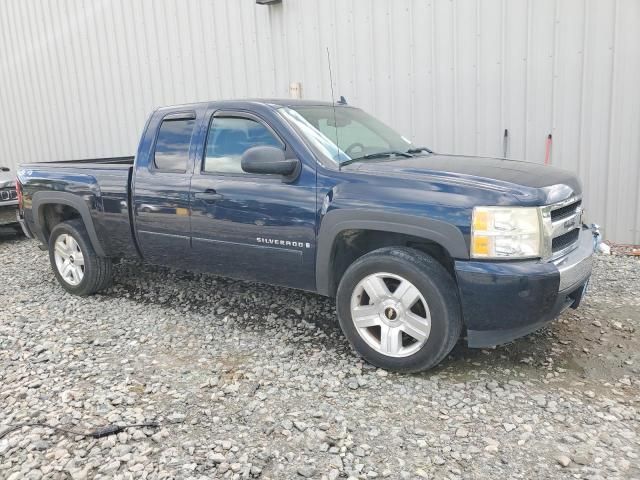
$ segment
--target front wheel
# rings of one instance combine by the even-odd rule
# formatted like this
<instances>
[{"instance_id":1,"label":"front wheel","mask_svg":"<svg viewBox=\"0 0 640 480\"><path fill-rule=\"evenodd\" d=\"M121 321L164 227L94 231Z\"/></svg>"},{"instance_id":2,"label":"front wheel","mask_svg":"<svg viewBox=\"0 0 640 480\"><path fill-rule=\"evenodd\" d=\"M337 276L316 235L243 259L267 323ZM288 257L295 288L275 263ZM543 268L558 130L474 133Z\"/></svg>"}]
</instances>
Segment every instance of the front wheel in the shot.
<instances>
[{"instance_id":1,"label":"front wheel","mask_svg":"<svg viewBox=\"0 0 640 480\"><path fill-rule=\"evenodd\" d=\"M346 271L339 284L336 301L339 320L343 331L354 349L369 363L388 370L407 372L426 370L440 363L451 350L460 336L462 323L456 285L452 277L443 266L432 257L414 249L401 247L387 247L372 252L356 260Z\"/></svg>"},{"instance_id":2,"label":"front wheel","mask_svg":"<svg viewBox=\"0 0 640 480\"><path fill-rule=\"evenodd\" d=\"M54 227L49 238L49 257L55 275L58 281L64 289L73 294L81 296L90 295L108 286L111 280L112 270L111 259L97 256L94 250L81 220L75 219L60 223Z\"/></svg>"}]
</instances>

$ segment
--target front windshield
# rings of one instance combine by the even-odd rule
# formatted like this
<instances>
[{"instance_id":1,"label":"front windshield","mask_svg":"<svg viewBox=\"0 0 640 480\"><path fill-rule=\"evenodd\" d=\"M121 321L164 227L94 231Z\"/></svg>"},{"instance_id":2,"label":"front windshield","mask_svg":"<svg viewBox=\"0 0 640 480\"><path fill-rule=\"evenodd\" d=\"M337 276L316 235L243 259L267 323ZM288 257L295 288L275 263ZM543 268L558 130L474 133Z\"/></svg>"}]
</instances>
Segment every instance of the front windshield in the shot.
<instances>
[{"instance_id":1,"label":"front windshield","mask_svg":"<svg viewBox=\"0 0 640 480\"><path fill-rule=\"evenodd\" d=\"M410 141L393 130L372 116L357 108L340 106L334 109L330 104L325 106L303 106L279 109L283 116L293 124L311 143L316 151L335 162L342 163L348 161L369 158L377 158L381 156L402 155L411 156L406 153L415 148Z\"/></svg>"}]
</instances>

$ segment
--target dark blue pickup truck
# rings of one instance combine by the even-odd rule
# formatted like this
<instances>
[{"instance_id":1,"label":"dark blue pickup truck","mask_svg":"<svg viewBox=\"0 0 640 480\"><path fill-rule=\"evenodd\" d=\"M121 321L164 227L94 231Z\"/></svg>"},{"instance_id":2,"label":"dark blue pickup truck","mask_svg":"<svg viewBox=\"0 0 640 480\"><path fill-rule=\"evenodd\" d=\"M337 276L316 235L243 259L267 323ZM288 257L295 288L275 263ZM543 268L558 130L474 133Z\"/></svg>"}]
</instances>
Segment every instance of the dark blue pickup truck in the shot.
<instances>
[{"instance_id":1,"label":"dark blue pickup truck","mask_svg":"<svg viewBox=\"0 0 640 480\"><path fill-rule=\"evenodd\" d=\"M581 182L570 172L526 162L436 154L425 147L417 146L362 110L347 105L313 101L249 100L211 102L160 108L149 117L135 157L113 158L22 165L18 173L19 217L26 234L47 246L55 277L68 292L86 296L109 286L113 260L133 258L156 264L291 287L335 297L341 327L354 349L372 364L396 371L417 371L435 366L447 355L462 334L472 348L502 344L536 330L569 307L578 307L592 270L592 232L582 222Z\"/></svg>"}]
</instances>

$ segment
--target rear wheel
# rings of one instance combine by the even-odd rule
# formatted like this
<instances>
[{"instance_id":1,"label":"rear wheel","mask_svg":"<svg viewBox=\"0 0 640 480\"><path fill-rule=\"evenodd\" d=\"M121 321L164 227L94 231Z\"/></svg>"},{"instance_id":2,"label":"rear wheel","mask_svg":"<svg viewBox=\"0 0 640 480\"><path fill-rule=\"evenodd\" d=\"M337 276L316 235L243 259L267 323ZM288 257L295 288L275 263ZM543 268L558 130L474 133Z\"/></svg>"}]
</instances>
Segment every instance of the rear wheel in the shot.
<instances>
[{"instance_id":1,"label":"rear wheel","mask_svg":"<svg viewBox=\"0 0 640 480\"><path fill-rule=\"evenodd\" d=\"M391 370L407 372L425 370L437 365L451 350L460 336L462 324L455 282L446 269L430 256L411 248L391 247L374 251L355 261L346 271L338 288L336 303L341 327L354 349L367 361L379 367Z\"/></svg>"},{"instance_id":2,"label":"rear wheel","mask_svg":"<svg viewBox=\"0 0 640 480\"><path fill-rule=\"evenodd\" d=\"M97 256L94 250L81 220L75 219L60 223L54 227L49 238L49 257L55 276L64 289L73 294L81 296L90 295L110 285L112 270L111 259Z\"/></svg>"}]
</instances>

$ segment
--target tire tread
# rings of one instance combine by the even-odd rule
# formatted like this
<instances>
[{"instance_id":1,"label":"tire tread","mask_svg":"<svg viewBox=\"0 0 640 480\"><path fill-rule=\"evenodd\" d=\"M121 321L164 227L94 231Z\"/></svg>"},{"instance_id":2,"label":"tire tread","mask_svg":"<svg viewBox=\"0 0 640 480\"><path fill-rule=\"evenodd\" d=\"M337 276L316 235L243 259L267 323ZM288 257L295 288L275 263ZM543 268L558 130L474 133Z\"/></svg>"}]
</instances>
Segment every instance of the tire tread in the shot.
<instances>
[{"instance_id":1,"label":"tire tread","mask_svg":"<svg viewBox=\"0 0 640 480\"><path fill-rule=\"evenodd\" d=\"M427 370L436 366L449 354L459 339L463 326L462 317L457 292L457 286L451 274L433 257L416 249L397 246L399 247L384 247L366 254L354 261L349 267L340 281L336 303L350 301L351 292L345 292L345 281L352 281L351 276L366 265L373 264L382 260L393 260L409 268L417 268L417 273L429 278L436 286L435 291L441 298L447 313L447 323L445 327L445 334L439 348L426 358L420 358L420 351L407 359L404 365L400 365L395 361L376 361L365 357L367 361L385 369L407 373ZM354 350L364 357L356 343L345 330L346 336ZM343 318L338 307L338 314L341 323L352 320Z\"/></svg>"},{"instance_id":2,"label":"tire tread","mask_svg":"<svg viewBox=\"0 0 640 480\"><path fill-rule=\"evenodd\" d=\"M57 224L53 229L49 238L49 244L50 258L54 273L62 287L70 293L80 296L88 296L106 288L110 285L112 277L112 262L110 258L98 256L95 252L92 245L83 223L82 219L73 219ZM75 237L84 251L85 263L90 268L85 268L85 275L86 283L81 282L80 285L74 287L61 280L60 280L53 254L53 245L58 235L58 231L70 234Z\"/></svg>"}]
</instances>

